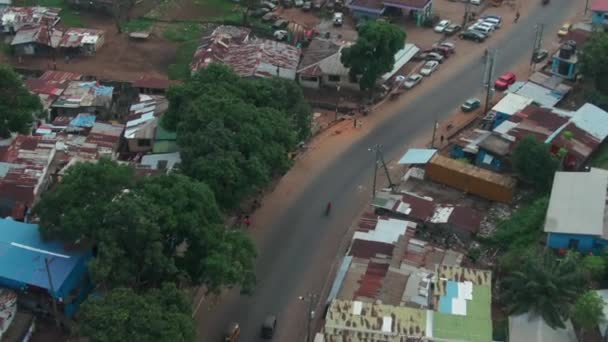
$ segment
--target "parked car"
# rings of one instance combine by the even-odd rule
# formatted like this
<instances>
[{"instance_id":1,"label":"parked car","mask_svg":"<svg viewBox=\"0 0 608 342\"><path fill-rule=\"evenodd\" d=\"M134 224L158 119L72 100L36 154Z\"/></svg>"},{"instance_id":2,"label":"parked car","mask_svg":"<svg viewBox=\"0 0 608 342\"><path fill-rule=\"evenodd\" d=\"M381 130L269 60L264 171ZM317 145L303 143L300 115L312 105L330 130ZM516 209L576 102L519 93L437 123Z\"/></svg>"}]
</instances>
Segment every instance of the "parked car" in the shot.
<instances>
[{"instance_id":1,"label":"parked car","mask_svg":"<svg viewBox=\"0 0 608 342\"><path fill-rule=\"evenodd\" d=\"M277 7L278 6L269 1L262 1L261 4L261 6L267 8L272 11L274 11Z\"/></svg>"},{"instance_id":2,"label":"parked car","mask_svg":"<svg viewBox=\"0 0 608 342\"><path fill-rule=\"evenodd\" d=\"M439 62L437 61L431 60L426 62L420 71L420 74L424 76L428 76L436 70L439 65Z\"/></svg>"},{"instance_id":3,"label":"parked car","mask_svg":"<svg viewBox=\"0 0 608 342\"><path fill-rule=\"evenodd\" d=\"M492 31L493 33L493 29L491 26L478 23L471 27L470 29L474 31L480 32L487 36L491 35Z\"/></svg>"},{"instance_id":4,"label":"parked car","mask_svg":"<svg viewBox=\"0 0 608 342\"><path fill-rule=\"evenodd\" d=\"M310 11L312 7L312 2L310 1L306 1L303 3L302 10L305 11Z\"/></svg>"},{"instance_id":5,"label":"parked car","mask_svg":"<svg viewBox=\"0 0 608 342\"><path fill-rule=\"evenodd\" d=\"M461 39L474 41L477 42L484 42L487 37L488 36L478 31L471 30L467 30L467 31L460 33L459 36Z\"/></svg>"},{"instance_id":6,"label":"parked car","mask_svg":"<svg viewBox=\"0 0 608 342\"><path fill-rule=\"evenodd\" d=\"M532 59L533 62L535 63L539 63L543 61L548 55L548 51L543 49L541 49L539 50L534 52Z\"/></svg>"},{"instance_id":7,"label":"parked car","mask_svg":"<svg viewBox=\"0 0 608 342\"><path fill-rule=\"evenodd\" d=\"M445 58L441 53L435 52L428 52L426 55L425 60L430 61L436 61L439 63L443 63L443 62Z\"/></svg>"},{"instance_id":8,"label":"parked car","mask_svg":"<svg viewBox=\"0 0 608 342\"><path fill-rule=\"evenodd\" d=\"M275 30L284 28L288 26L289 22L288 20L284 19L279 19L275 21L272 26Z\"/></svg>"},{"instance_id":9,"label":"parked car","mask_svg":"<svg viewBox=\"0 0 608 342\"><path fill-rule=\"evenodd\" d=\"M502 20L492 17L485 17L487 18L482 18L485 23L488 23L494 25L497 29L501 28L502 24Z\"/></svg>"},{"instance_id":10,"label":"parked car","mask_svg":"<svg viewBox=\"0 0 608 342\"><path fill-rule=\"evenodd\" d=\"M473 5L479 5L481 4L481 0L470 0L470 3Z\"/></svg>"},{"instance_id":11,"label":"parked car","mask_svg":"<svg viewBox=\"0 0 608 342\"><path fill-rule=\"evenodd\" d=\"M488 19L490 18L498 20L501 22L502 22L502 16L499 15L487 14L480 17L482 19Z\"/></svg>"},{"instance_id":12,"label":"parked car","mask_svg":"<svg viewBox=\"0 0 608 342\"><path fill-rule=\"evenodd\" d=\"M454 52L454 50L453 50L448 47L441 45L437 45L432 48L432 52L434 52L440 54L443 58L447 58L453 54Z\"/></svg>"},{"instance_id":13,"label":"parked car","mask_svg":"<svg viewBox=\"0 0 608 342\"><path fill-rule=\"evenodd\" d=\"M450 20L442 20L434 27L434 31L438 33L443 33L446 28L451 24Z\"/></svg>"},{"instance_id":14,"label":"parked car","mask_svg":"<svg viewBox=\"0 0 608 342\"><path fill-rule=\"evenodd\" d=\"M289 8L293 7L293 0L281 0L282 6L285 8Z\"/></svg>"},{"instance_id":15,"label":"parked car","mask_svg":"<svg viewBox=\"0 0 608 342\"><path fill-rule=\"evenodd\" d=\"M481 103L479 99L475 98L471 98L467 100L461 105L461 110L464 112L470 112L480 107Z\"/></svg>"},{"instance_id":16,"label":"parked car","mask_svg":"<svg viewBox=\"0 0 608 342\"><path fill-rule=\"evenodd\" d=\"M223 341L226 342L238 342L238 341L240 334L240 327L238 323L233 322L228 325L226 331L225 329L224 337Z\"/></svg>"},{"instance_id":17,"label":"parked car","mask_svg":"<svg viewBox=\"0 0 608 342\"><path fill-rule=\"evenodd\" d=\"M271 339L274 335L276 327L277 321L276 316L270 315L268 316L267 316L262 325L261 332L261 337L265 339Z\"/></svg>"},{"instance_id":18,"label":"parked car","mask_svg":"<svg viewBox=\"0 0 608 342\"><path fill-rule=\"evenodd\" d=\"M557 35L560 37L562 37L566 35L570 30L572 26L573 25L568 22L567 22L562 25L562 27L558 30Z\"/></svg>"},{"instance_id":19,"label":"parked car","mask_svg":"<svg viewBox=\"0 0 608 342\"><path fill-rule=\"evenodd\" d=\"M458 32L462 29L461 25L456 24L452 24L450 25L444 29L443 33L447 36L450 36Z\"/></svg>"},{"instance_id":20,"label":"parked car","mask_svg":"<svg viewBox=\"0 0 608 342\"><path fill-rule=\"evenodd\" d=\"M288 35L288 31L284 30L276 30L273 34L274 38L278 41L283 41L287 39Z\"/></svg>"},{"instance_id":21,"label":"parked car","mask_svg":"<svg viewBox=\"0 0 608 342\"><path fill-rule=\"evenodd\" d=\"M303 7L304 1L302 0L295 0L294 3L295 6L298 7Z\"/></svg>"},{"instance_id":22,"label":"parked car","mask_svg":"<svg viewBox=\"0 0 608 342\"><path fill-rule=\"evenodd\" d=\"M268 14L269 14L270 10L267 8L258 8L254 10L253 10L250 15L253 17L262 17L262 18Z\"/></svg>"},{"instance_id":23,"label":"parked car","mask_svg":"<svg viewBox=\"0 0 608 342\"><path fill-rule=\"evenodd\" d=\"M416 73L411 75L404 81L403 86L403 87L407 89L411 89L417 85L422 81L423 77L422 75Z\"/></svg>"},{"instance_id":24,"label":"parked car","mask_svg":"<svg viewBox=\"0 0 608 342\"><path fill-rule=\"evenodd\" d=\"M333 16L333 25L336 26L342 26L344 18L343 13L339 12L335 12Z\"/></svg>"},{"instance_id":25,"label":"parked car","mask_svg":"<svg viewBox=\"0 0 608 342\"><path fill-rule=\"evenodd\" d=\"M279 16L273 13L267 13L263 15L261 19L264 22L273 22L279 19Z\"/></svg>"},{"instance_id":26,"label":"parked car","mask_svg":"<svg viewBox=\"0 0 608 342\"><path fill-rule=\"evenodd\" d=\"M502 75L496 80L494 85L496 90L505 90L516 81L516 76L513 72L507 72Z\"/></svg>"}]
</instances>

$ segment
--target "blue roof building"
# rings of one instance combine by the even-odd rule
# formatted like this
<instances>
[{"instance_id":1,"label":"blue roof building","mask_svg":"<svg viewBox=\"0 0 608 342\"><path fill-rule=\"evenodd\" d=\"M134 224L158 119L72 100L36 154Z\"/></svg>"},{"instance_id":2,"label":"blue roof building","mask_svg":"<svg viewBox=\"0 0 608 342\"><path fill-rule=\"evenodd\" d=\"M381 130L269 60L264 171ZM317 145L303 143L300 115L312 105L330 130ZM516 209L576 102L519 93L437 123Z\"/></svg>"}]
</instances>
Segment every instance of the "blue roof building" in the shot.
<instances>
[{"instance_id":1,"label":"blue roof building","mask_svg":"<svg viewBox=\"0 0 608 342\"><path fill-rule=\"evenodd\" d=\"M72 316L81 302L85 299L92 287L89 280L87 264L92 256L91 250L81 251L67 251L60 242L55 241L51 242L43 241L36 224L28 224L8 219L0 219L0 285L16 290L41 289L54 297L63 309L65 315ZM49 273L45 264L45 258L48 265ZM52 287L49 281L49 274L52 281Z\"/></svg>"}]
</instances>

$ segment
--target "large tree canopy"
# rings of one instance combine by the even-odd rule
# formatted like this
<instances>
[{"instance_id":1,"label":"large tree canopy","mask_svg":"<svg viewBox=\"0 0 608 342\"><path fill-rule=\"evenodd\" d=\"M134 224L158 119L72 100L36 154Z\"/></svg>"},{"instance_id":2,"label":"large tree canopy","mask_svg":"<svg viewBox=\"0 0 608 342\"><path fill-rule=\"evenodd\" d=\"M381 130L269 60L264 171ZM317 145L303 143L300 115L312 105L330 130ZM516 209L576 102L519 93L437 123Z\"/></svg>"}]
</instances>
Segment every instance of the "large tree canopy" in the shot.
<instances>
[{"instance_id":1,"label":"large tree canopy","mask_svg":"<svg viewBox=\"0 0 608 342\"><path fill-rule=\"evenodd\" d=\"M553 328L564 327L564 321L570 317L573 307L585 282L584 274L578 265L578 260L574 257L569 257L559 260L550 252L545 251L528 255L518 269L512 270L510 274L505 277L502 283L503 289L502 298L509 314L521 314L529 312L533 315L542 316L546 323Z\"/></svg>"},{"instance_id":2,"label":"large tree canopy","mask_svg":"<svg viewBox=\"0 0 608 342\"><path fill-rule=\"evenodd\" d=\"M141 294L135 293L132 289L124 288L117 288L110 291L100 298L91 297L84 302L78 314L78 318L81 335L89 337L92 342L109 342L120 341L143 342L151 341L166 342L190 342L195 340L196 336L194 323L191 317L191 305L186 295L179 290L172 284L164 284L161 289L153 289Z\"/></svg>"},{"instance_id":3,"label":"large tree canopy","mask_svg":"<svg viewBox=\"0 0 608 342\"><path fill-rule=\"evenodd\" d=\"M608 78L608 33L598 32L593 34L590 40L584 46L580 55L581 73L587 78L593 81L596 88L606 95L608 95L608 85L606 81Z\"/></svg>"},{"instance_id":4,"label":"large tree canopy","mask_svg":"<svg viewBox=\"0 0 608 342\"><path fill-rule=\"evenodd\" d=\"M26 134L31 129L34 115L42 110L42 105L38 96L31 94L24 86L18 75L7 65L0 65L0 138L5 138L9 137L11 132L23 133Z\"/></svg>"},{"instance_id":5,"label":"large tree canopy","mask_svg":"<svg viewBox=\"0 0 608 342\"><path fill-rule=\"evenodd\" d=\"M35 211L41 218L41 229L45 237L73 241L80 238L97 244L97 255L90 265L94 280L103 288L126 286L138 289L156 287L166 281L179 281L186 279L195 284L205 284L212 291L217 291L224 286L242 286L245 291L251 289L255 280L253 266L255 252L252 242L241 230L227 230L222 224L221 215L212 192L206 185L181 175L172 174L135 180L131 168L102 159L98 164L80 163L71 168L57 188L43 196Z\"/></svg>"},{"instance_id":6,"label":"large tree canopy","mask_svg":"<svg viewBox=\"0 0 608 342\"><path fill-rule=\"evenodd\" d=\"M359 78L359 83L362 90L373 88L378 78L382 75L392 70L395 62L394 56L398 51L404 47L406 35L400 28L392 24L380 21L370 21L361 28L356 44L342 50L341 61L349 69L350 77L353 79Z\"/></svg>"},{"instance_id":7,"label":"large tree canopy","mask_svg":"<svg viewBox=\"0 0 608 342\"><path fill-rule=\"evenodd\" d=\"M538 191L542 193L548 192L551 188L555 171L558 169L559 161L550 153L549 146L539 141L532 136L527 136L518 144L513 153L512 158L512 163L515 170L522 179L528 182Z\"/></svg>"},{"instance_id":8,"label":"large tree canopy","mask_svg":"<svg viewBox=\"0 0 608 342\"><path fill-rule=\"evenodd\" d=\"M301 91L293 82L277 79L246 80L239 77L227 67L222 65L212 65L193 76L192 81L169 89L170 108L163 121L164 126L177 131L178 141L182 155L182 167L186 174L209 185L222 207L232 207L237 205L240 199L268 183L273 174L286 171L291 164L287 154L295 148L297 140L307 137L310 132L310 108L303 99Z\"/></svg>"}]
</instances>

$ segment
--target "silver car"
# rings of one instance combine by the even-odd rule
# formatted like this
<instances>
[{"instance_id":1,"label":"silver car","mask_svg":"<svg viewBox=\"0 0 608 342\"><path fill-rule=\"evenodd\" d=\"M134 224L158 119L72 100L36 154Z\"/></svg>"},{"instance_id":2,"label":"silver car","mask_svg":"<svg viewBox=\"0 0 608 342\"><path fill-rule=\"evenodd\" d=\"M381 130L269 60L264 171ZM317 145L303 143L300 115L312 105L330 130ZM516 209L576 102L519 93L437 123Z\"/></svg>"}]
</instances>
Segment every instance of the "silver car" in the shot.
<instances>
[{"instance_id":1,"label":"silver car","mask_svg":"<svg viewBox=\"0 0 608 342\"><path fill-rule=\"evenodd\" d=\"M419 74L416 73L411 75L404 81L403 86L403 87L407 89L411 89L421 82L423 78L423 76Z\"/></svg>"},{"instance_id":2,"label":"silver car","mask_svg":"<svg viewBox=\"0 0 608 342\"><path fill-rule=\"evenodd\" d=\"M420 74L424 76L428 76L436 70L439 65L439 62L435 61L427 61L424 65L420 71Z\"/></svg>"}]
</instances>

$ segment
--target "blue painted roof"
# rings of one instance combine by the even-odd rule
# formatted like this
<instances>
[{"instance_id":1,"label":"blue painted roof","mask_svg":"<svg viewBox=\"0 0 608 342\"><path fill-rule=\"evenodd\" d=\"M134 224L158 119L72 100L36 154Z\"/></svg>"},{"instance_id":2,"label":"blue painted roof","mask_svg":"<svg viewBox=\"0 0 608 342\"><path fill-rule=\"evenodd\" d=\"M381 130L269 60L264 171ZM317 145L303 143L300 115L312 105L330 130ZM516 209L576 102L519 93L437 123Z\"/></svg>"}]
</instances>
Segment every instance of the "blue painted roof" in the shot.
<instances>
[{"instance_id":1,"label":"blue painted roof","mask_svg":"<svg viewBox=\"0 0 608 342\"><path fill-rule=\"evenodd\" d=\"M94 124L96 120L96 116L88 114L86 114L80 113L82 114L78 114L75 118L70 121L70 126L81 127L93 127Z\"/></svg>"},{"instance_id":2,"label":"blue painted roof","mask_svg":"<svg viewBox=\"0 0 608 342\"><path fill-rule=\"evenodd\" d=\"M399 161L398 164L425 164L434 156L437 151L436 149L409 149Z\"/></svg>"},{"instance_id":3,"label":"blue painted roof","mask_svg":"<svg viewBox=\"0 0 608 342\"><path fill-rule=\"evenodd\" d=\"M88 253L65 250L60 242L46 242L42 240L36 224L28 224L8 219L0 219L0 278L13 282L41 287L50 291L48 277L45 266L45 257L48 261L50 272L55 292L59 291L72 271Z\"/></svg>"}]
</instances>

